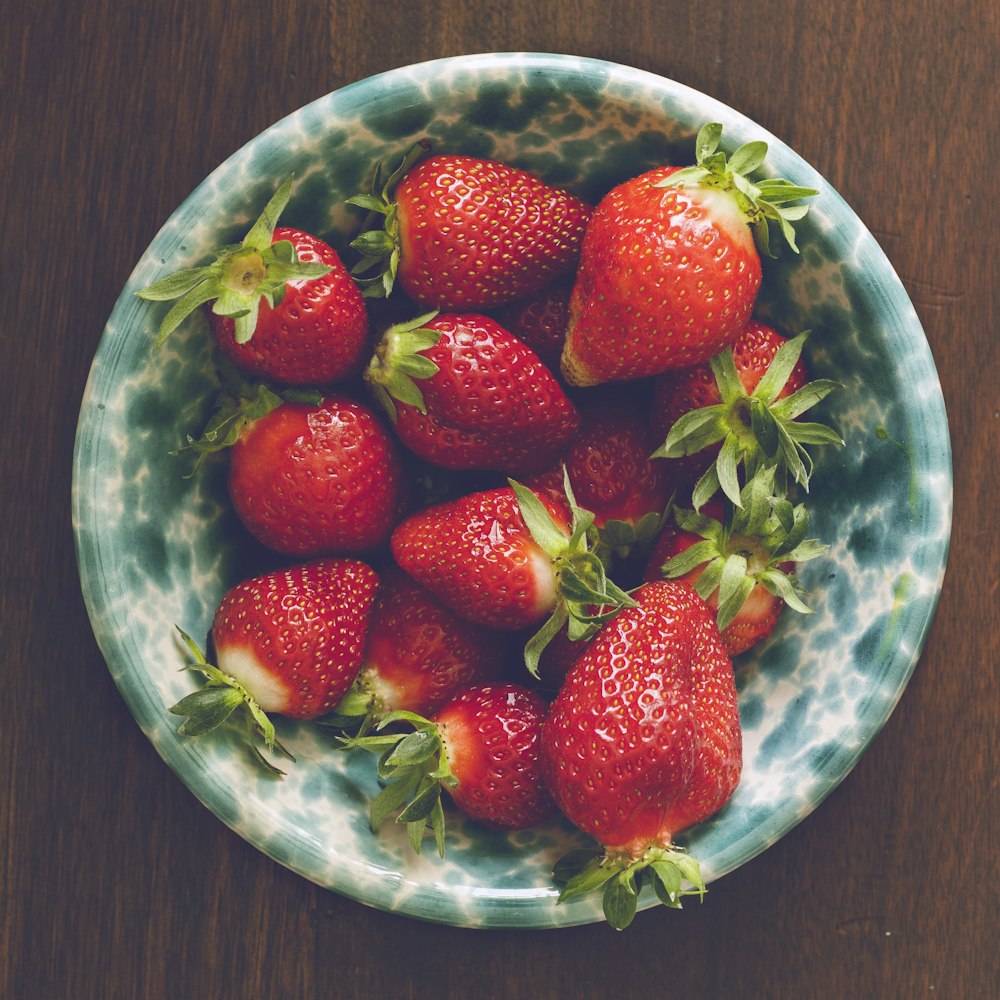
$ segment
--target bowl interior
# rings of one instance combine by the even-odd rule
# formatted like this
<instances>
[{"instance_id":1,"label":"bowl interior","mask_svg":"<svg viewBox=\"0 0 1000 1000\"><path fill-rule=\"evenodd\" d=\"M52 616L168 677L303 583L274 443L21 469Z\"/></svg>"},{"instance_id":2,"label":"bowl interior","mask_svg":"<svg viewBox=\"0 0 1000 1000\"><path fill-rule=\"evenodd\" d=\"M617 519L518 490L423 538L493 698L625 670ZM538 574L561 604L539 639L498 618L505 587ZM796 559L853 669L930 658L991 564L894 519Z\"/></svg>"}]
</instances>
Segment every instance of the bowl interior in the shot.
<instances>
[{"instance_id":1,"label":"bowl interior","mask_svg":"<svg viewBox=\"0 0 1000 1000\"><path fill-rule=\"evenodd\" d=\"M81 411L74 468L74 518L82 585L98 641L131 711L165 760L217 817L275 859L318 883L372 905L435 921L471 926L555 927L600 919L599 905L588 898L557 906L549 871L556 857L588 841L560 821L522 834L500 835L452 817L446 859L413 855L401 829L368 830L367 803L375 789L371 760L335 753L308 727L281 723L280 736L299 759L282 782L258 777L236 738L199 742L179 739L167 708L194 687L172 625L203 637L225 589L258 569L262 559L227 508L224 463L209 463L192 479L172 451L201 426L215 387L210 339L203 319L191 318L158 353L151 348L159 313L134 293L170 269L201 262L213 247L239 240L278 184L292 171L297 185L282 222L312 230L343 251L361 218L344 200L367 187L376 160L392 166L416 140L427 137L435 148L507 160L595 201L613 185L663 162L689 163L697 130L708 119L722 122L726 149L759 137L770 143L765 171L820 190L798 234L802 254L767 262L759 312L788 334L811 329L806 355L813 375L837 379L845 386L821 405L847 446L817 451L810 505L813 533L831 546L827 556L802 567L815 614L785 614L773 639L737 663L746 754L744 779L728 807L685 839L713 880L757 855L803 818L837 785L887 719L912 672L935 608L946 558L951 516L951 467L946 417L932 358L911 303L873 237L825 180L784 144L732 109L676 83L633 69L597 61L540 54L494 54L437 61L387 73L330 94L276 124L226 161L179 207L142 257L113 311L96 356Z\"/></svg>"}]
</instances>

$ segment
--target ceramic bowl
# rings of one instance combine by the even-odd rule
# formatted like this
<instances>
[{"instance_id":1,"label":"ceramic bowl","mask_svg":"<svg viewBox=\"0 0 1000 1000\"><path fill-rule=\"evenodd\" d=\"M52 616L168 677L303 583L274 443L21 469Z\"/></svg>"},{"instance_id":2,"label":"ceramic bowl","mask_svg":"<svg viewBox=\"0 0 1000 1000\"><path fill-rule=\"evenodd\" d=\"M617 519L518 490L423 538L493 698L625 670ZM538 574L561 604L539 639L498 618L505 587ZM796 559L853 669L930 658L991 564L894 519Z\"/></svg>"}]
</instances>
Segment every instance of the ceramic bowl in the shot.
<instances>
[{"instance_id":1,"label":"ceramic bowl","mask_svg":"<svg viewBox=\"0 0 1000 1000\"><path fill-rule=\"evenodd\" d=\"M376 788L371 756L337 754L308 726L279 723L279 735L299 759L282 781L270 780L253 769L237 735L193 742L176 735L177 718L165 710L195 687L172 626L205 636L222 592L253 571L253 552L226 504L224 463L211 463L190 479L170 454L203 421L214 387L210 338L203 317L191 318L159 352L151 347L160 312L134 293L168 271L202 262L213 247L239 240L285 175L294 171L297 187L281 222L313 230L344 251L360 220L343 200L366 187L374 161L393 162L418 139L429 137L436 150L486 156L522 166L593 201L620 181L664 162L690 163L696 131L707 120L722 122L726 149L755 138L770 144L764 172L819 190L799 231L800 254L767 261L759 312L788 332L811 329L806 356L814 377L837 378L845 387L824 401L822 418L839 428L847 446L819 451L809 500L813 534L829 544L828 555L802 567L815 615L785 614L774 637L739 662L740 705L745 737L745 772L739 789L723 811L684 839L711 882L751 860L807 816L848 773L893 710L916 664L938 600L950 534L951 472L947 421L933 360L914 309L885 255L853 211L818 173L777 138L716 100L660 76L605 62L556 55L520 53L457 57L398 69L328 94L272 126L217 168L172 215L138 263L106 326L82 404L75 455L73 513L82 586L95 633L116 684L140 726L175 773L218 818L270 857L316 883L373 906L423 919L473 927L557 927L602 919L596 898L557 904L550 866L566 850L589 842L562 822L507 836L452 818L445 860L415 855L394 823L373 836L365 810Z\"/></svg>"}]
</instances>

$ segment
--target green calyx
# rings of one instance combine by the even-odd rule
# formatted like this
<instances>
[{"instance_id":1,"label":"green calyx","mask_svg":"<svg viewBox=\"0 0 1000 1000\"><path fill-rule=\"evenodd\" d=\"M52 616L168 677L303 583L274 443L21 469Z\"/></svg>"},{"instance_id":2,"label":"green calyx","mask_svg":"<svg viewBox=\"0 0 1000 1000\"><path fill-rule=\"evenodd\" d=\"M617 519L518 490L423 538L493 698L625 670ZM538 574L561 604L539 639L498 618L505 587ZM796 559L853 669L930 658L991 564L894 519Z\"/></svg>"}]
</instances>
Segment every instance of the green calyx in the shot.
<instances>
[{"instance_id":1,"label":"green calyx","mask_svg":"<svg viewBox=\"0 0 1000 1000\"><path fill-rule=\"evenodd\" d=\"M426 405L418 381L433 376L439 369L436 363L420 353L436 345L441 336L441 331L426 328L426 324L437 315L436 309L412 320L392 325L383 334L364 375L377 400L394 423L397 417L396 402L411 406L426 414Z\"/></svg>"},{"instance_id":2,"label":"green calyx","mask_svg":"<svg viewBox=\"0 0 1000 1000\"><path fill-rule=\"evenodd\" d=\"M378 723L374 734L340 738L339 745L345 749L359 748L378 754L377 774L384 786L370 806L370 821L373 831L377 832L386 819L395 814L397 823L405 824L410 843L416 853L420 854L423 838L428 829L432 831L439 856L445 857L445 819L441 797L442 787L456 787L457 781L448 764L446 748L436 724L414 712L396 711L385 715ZM396 723L406 723L413 727L410 731L384 733L384 729Z\"/></svg>"},{"instance_id":3,"label":"green calyx","mask_svg":"<svg viewBox=\"0 0 1000 1000\"><path fill-rule=\"evenodd\" d=\"M646 551L654 544L666 521L672 506L672 500L663 511L650 511L634 522L625 520L609 519L597 529L597 541L593 548L607 568L611 567L616 561L626 559L638 552Z\"/></svg>"},{"instance_id":4,"label":"green calyx","mask_svg":"<svg viewBox=\"0 0 1000 1000\"><path fill-rule=\"evenodd\" d=\"M249 380L225 359L220 359L217 366L220 380L220 390L215 402L213 411L199 437L186 436L186 444L170 454L177 456L190 452L196 456L192 470L185 478L193 477L209 456L235 445L245 429L287 401L319 405L323 398L321 393L312 389L279 388Z\"/></svg>"},{"instance_id":5,"label":"green calyx","mask_svg":"<svg viewBox=\"0 0 1000 1000\"><path fill-rule=\"evenodd\" d=\"M753 393L746 394L730 346L709 360L722 402L687 412L673 424L663 445L652 454L652 458L675 458L693 454L721 441L719 454L693 488L692 503L697 510L720 489L735 506L741 505L739 468L742 464L747 481L762 468L774 466L780 486L788 478L808 490L813 464L806 446L829 444L842 445L843 441L833 429L821 423L801 421L797 418L841 385L828 379L816 379L784 398L778 398L800 356L808 333L803 333L783 343Z\"/></svg>"},{"instance_id":6,"label":"green calyx","mask_svg":"<svg viewBox=\"0 0 1000 1000\"><path fill-rule=\"evenodd\" d=\"M428 140L422 140L410 148L394 171L383 182L381 163L376 166L370 193L355 196L347 200L347 204L365 209L367 213L361 232L349 245L363 256L350 269L365 298L388 298L395 283L401 251L398 215L394 196L395 188L417 160L431 149Z\"/></svg>"},{"instance_id":7,"label":"green calyx","mask_svg":"<svg viewBox=\"0 0 1000 1000\"><path fill-rule=\"evenodd\" d=\"M293 246L287 239L271 243L279 216L290 200L292 180L291 174L278 189L241 243L214 250L215 259L211 264L181 270L137 292L138 297L151 301L176 301L163 318L156 337L156 346L160 347L174 330L200 306L211 302L213 314L234 319L236 342L242 344L250 340L256 327L261 299L266 300L271 308L277 307L283 299L287 282L310 280L322 277L332 269L325 264L300 262Z\"/></svg>"},{"instance_id":8,"label":"green calyx","mask_svg":"<svg viewBox=\"0 0 1000 1000\"><path fill-rule=\"evenodd\" d=\"M177 730L180 736L199 737L215 731L238 713L244 716L247 740L255 762L269 775L280 777L285 774L262 754L257 744L261 741L270 753L283 755L294 762L295 759L276 737L274 725L245 687L233 677L207 661L204 653L188 634L178 627L178 632L193 661L186 666L205 675L206 685L184 698L168 709L173 714L186 717Z\"/></svg>"},{"instance_id":9,"label":"green calyx","mask_svg":"<svg viewBox=\"0 0 1000 1000\"><path fill-rule=\"evenodd\" d=\"M803 504L793 504L787 497L774 495L774 468L764 468L742 490L740 507L729 507L722 522L691 510L674 509L674 519L679 529L702 538L670 559L661 567L662 576L669 579L685 576L700 566L704 566L693 586L704 600L718 590L718 623L720 632L732 622L756 585L761 585L795 611L810 614L795 577L781 568L784 563L800 563L817 557L827 550L827 546L807 536L809 525L808 512Z\"/></svg>"},{"instance_id":10,"label":"green calyx","mask_svg":"<svg viewBox=\"0 0 1000 1000\"><path fill-rule=\"evenodd\" d=\"M558 899L559 903L601 890L605 917L614 930L623 931L632 921L636 913L640 894L645 886L651 886L657 899L670 908L681 909L683 897L695 895L702 899L706 891L698 862L679 847L650 847L640 859L618 854L602 854L586 849L570 852L557 863L553 871L554 880L563 886Z\"/></svg>"},{"instance_id":11,"label":"green calyx","mask_svg":"<svg viewBox=\"0 0 1000 1000\"><path fill-rule=\"evenodd\" d=\"M607 576L605 565L597 549L600 539L594 524L594 514L576 504L567 472L564 468L564 488L571 513L570 535L566 535L534 492L512 479L507 480L515 494L522 517L534 541L552 560L555 572L557 599L551 615L526 644L524 652L525 664L532 676L539 677L539 663L542 652L565 625L571 641L587 640L624 607L633 607L637 603Z\"/></svg>"},{"instance_id":12,"label":"green calyx","mask_svg":"<svg viewBox=\"0 0 1000 1000\"><path fill-rule=\"evenodd\" d=\"M365 736L374 728L386 713L379 698L372 689L365 667L332 711L316 721L320 727L333 731L344 738Z\"/></svg>"},{"instance_id":13,"label":"green calyx","mask_svg":"<svg viewBox=\"0 0 1000 1000\"><path fill-rule=\"evenodd\" d=\"M793 223L801 220L808 212L808 205L789 203L818 194L818 190L795 185L784 179L774 178L751 181L748 176L764 163L768 146L761 140L744 143L728 157L719 148L723 126L718 123L706 123L699 131L695 142L696 164L682 169L655 185L660 187L681 186L709 187L724 191L731 195L747 219L760 252L773 257L770 245L770 229L777 226L785 241L794 252L798 252Z\"/></svg>"}]
</instances>

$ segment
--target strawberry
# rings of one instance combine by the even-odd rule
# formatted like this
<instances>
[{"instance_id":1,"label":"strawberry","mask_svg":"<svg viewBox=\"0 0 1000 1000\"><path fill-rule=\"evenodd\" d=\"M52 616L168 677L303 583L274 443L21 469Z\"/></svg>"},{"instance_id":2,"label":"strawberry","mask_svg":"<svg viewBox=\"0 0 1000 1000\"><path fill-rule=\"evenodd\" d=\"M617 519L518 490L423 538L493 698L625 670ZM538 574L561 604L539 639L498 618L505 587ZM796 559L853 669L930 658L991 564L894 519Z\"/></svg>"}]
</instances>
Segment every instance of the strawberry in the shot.
<instances>
[{"instance_id":1,"label":"strawberry","mask_svg":"<svg viewBox=\"0 0 1000 1000\"><path fill-rule=\"evenodd\" d=\"M379 582L376 572L364 563L353 559L321 559L246 580L227 591L217 609L210 632L216 660L213 665L188 635L181 633L194 661L191 667L207 676L207 684L172 707L170 712L187 717L178 730L181 735L199 736L215 730L238 710L246 714L249 741L257 760L270 770L277 771L255 746L260 737L269 751L287 753L278 741L267 712L305 721L323 716L344 696L360 670L368 620Z\"/></svg>"},{"instance_id":2,"label":"strawberry","mask_svg":"<svg viewBox=\"0 0 1000 1000\"><path fill-rule=\"evenodd\" d=\"M632 921L641 885L650 880L659 899L671 906L680 906L682 875L704 892L697 862L674 844L675 835L716 813L730 797L738 782L742 764L742 741L732 667L709 609L689 585L663 581L645 584L633 593L637 605L621 611L592 639L570 671L548 714L542 737L542 768L550 791L568 820L600 842L601 852L573 852L556 865L556 880L565 882L560 901L603 887L605 912L609 922L619 930Z\"/></svg>"},{"instance_id":3,"label":"strawberry","mask_svg":"<svg viewBox=\"0 0 1000 1000\"><path fill-rule=\"evenodd\" d=\"M600 530L602 540L612 552L625 556L635 545L651 543L662 525L663 516L672 489L662 460L650 458L653 442L647 421L632 393L591 391L580 403L581 427L561 454L557 463L542 475L527 478L526 485L535 488L561 489L564 467L578 503L594 514L594 524Z\"/></svg>"},{"instance_id":4,"label":"strawberry","mask_svg":"<svg viewBox=\"0 0 1000 1000\"><path fill-rule=\"evenodd\" d=\"M397 280L407 295L421 306L462 311L484 309L530 295L575 268L590 207L568 192L547 185L533 174L503 163L461 155L439 154L411 166L424 147L416 146L382 187L377 176L372 194L351 198L349 203L369 210L373 219L381 218L383 228L366 230L351 245L365 255L353 271L361 276L376 267L379 273L359 279L367 295L387 297Z\"/></svg>"},{"instance_id":5,"label":"strawberry","mask_svg":"<svg viewBox=\"0 0 1000 1000\"><path fill-rule=\"evenodd\" d=\"M518 339L533 349L548 367L558 371L569 321L569 304L573 281L571 276L559 280L540 291L533 297L508 304L495 313L495 318Z\"/></svg>"},{"instance_id":6,"label":"strawberry","mask_svg":"<svg viewBox=\"0 0 1000 1000\"><path fill-rule=\"evenodd\" d=\"M549 463L575 432L579 422L577 410L537 355L493 320L481 314L428 314L388 328L364 374L406 448L425 460L447 468L491 470L522 476Z\"/></svg>"},{"instance_id":7,"label":"strawberry","mask_svg":"<svg viewBox=\"0 0 1000 1000\"><path fill-rule=\"evenodd\" d=\"M275 228L275 222L291 196L291 176L280 187L240 245L217 250L213 264L181 271L137 293L152 301L180 300L166 314L156 339L159 345L196 308L211 301L210 323L222 354L241 370L256 377L289 385L325 384L350 377L358 371L367 337L367 311L361 292L334 249L313 235L291 228Z\"/></svg>"},{"instance_id":8,"label":"strawberry","mask_svg":"<svg viewBox=\"0 0 1000 1000\"><path fill-rule=\"evenodd\" d=\"M750 182L746 175L762 164L767 148L764 142L746 143L728 158L718 149L722 127L711 122L698 133L696 167L661 166L614 187L596 207L588 225L570 308L570 322L562 360L562 372L570 384L583 386L616 380L628 380L698 364L733 342L750 317L761 281L761 260L754 239L766 247L769 222L776 222L793 250L795 245L791 221L803 217L806 206L786 204L817 192L778 179Z\"/></svg>"},{"instance_id":9,"label":"strawberry","mask_svg":"<svg viewBox=\"0 0 1000 1000\"><path fill-rule=\"evenodd\" d=\"M503 646L494 632L459 618L397 567L390 566L381 572L381 586L370 617L361 671L351 689L339 703L327 721L335 727L364 733L390 712L407 711L426 716L439 709L448 698L462 688L499 677L502 668Z\"/></svg>"},{"instance_id":10,"label":"strawberry","mask_svg":"<svg viewBox=\"0 0 1000 1000\"><path fill-rule=\"evenodd\" d=\"M732 503L739 505L739 466L744 466L745 478L750 478L763 466L774 465L784 489L788 478L807 489L813 464L805 445L843 443L835 431L822 424L796 419L839 385L825 378L810 381L801 355L807 332L788 340L765 324L750 320L733 346L726 348L706 363L681 372L664 374L654 381L651 421L655 431L666 438L653 457L683 460L686 464L682 473L697 480L692 490L692 502L697 510L720 488Z\"/></svg>"},{"instance_id":11,"label":"strawberry","mask_svg":"<svg viewBox=\"0 0 1000 1000\"><path fill-rule=\"evenodd\" d=\"M396 443L375 414L366 406L340 395L328 397L317 405L285 401L243 429L231 450L229 492L234 510L248 531L266 547L281 553L305 556L356 554L372 551L385 543L402 512L406 497L406 485Z\"/></svg>"},{"instance_id":12,"label":"strawberry","mask_svg":"<svg viewBox=\"0 0 1000 1000\"><path fill-rule=\"evenodd\" d=\"M542 725L548 705L540 695L512 682L471 685L454 694L431 719L407 712L394 712L383 719L379 730L396 723L409 723L412 730L342 740L344 747L360 747L380 754L379 775L386 785L371 805L371 825L376 831L390 814L399 811L396 821L405 824L413 847L419 854L422 839L429 823L440 855L445 855L445 818L441 800L442 786L462 813L490 827L511 830L530 828L553 816L557 811L543 780L539 761Z\"/></svg>"},{"instance_id":13,"label":"strawberry","mask_svg":"<svg viewBox=\"0 0 1000 1000\"><path fill-rule=\"evenodd\" d=\"M398 565L464 619L500 630L513 631L544 623L525 649L528 670L535 673L541 649L566 624L573 640L581 638L604 616L631 602L606 576L603 565L587 544L593 517L566 498L542 491L535 492L513 481L509 487L483 491L415 512L396 528L391 539L392 553Z\"/></svg>"},{"instance_id":14,"label":"strawberry","mask_svg":"<svg viewBox=\"0 0 1000 1000\"><path fill-rule=\"evenodd\" d=\"M646 579L677 579L690 583L717 614L717 623L729 656L737 656L772 633L785 605L801 613L809 613L793 573L797 563L819 556L827 547L806 536L809 520L804 504L795 505L785 497L773 497L774 469L762 469L743 490L739 508L711 499L699 513L678 508L673 511L673 522L664 529L651 553L645 575Z\"/></svg>"}]
</instances>

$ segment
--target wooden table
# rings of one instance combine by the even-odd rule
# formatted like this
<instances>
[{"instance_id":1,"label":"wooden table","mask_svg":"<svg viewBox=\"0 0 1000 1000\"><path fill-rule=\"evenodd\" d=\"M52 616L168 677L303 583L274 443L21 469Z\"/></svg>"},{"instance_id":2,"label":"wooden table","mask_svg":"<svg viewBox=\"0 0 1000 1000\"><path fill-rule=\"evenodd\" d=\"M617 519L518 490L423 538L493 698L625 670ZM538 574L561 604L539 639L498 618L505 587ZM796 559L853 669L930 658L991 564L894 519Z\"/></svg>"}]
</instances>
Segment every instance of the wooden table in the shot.
<instances>
[{"instance_id":1,"label":"wooden table","mask_svg":"<svg viewBox=\"0 0 1000 1000\"><path fill-rule=\"evenodd\" d=\"M724 2L549 2L358 4L329 2L39 1L3 4L0 39L3 287L3 531L0 542L4 701L0 779L0 995L11 1000L266 997L408 998L507 997L986 998L1000 995L998 932L998 639L1000 391L997 325L1000 8L990 0ZM107 673L89 626L78 586L69 520L70 459L79 401L102 327L134 263L168 215L210 170L265 127L318 96L370 74L427 58L493 49L565 52L614 60L666 75L722 99L786 140L836 186L884 246L917 307L938 365L951 420L955 476L955 519L950 565L934 628L902 703L856 769L815 813L765 854L719 882L701 906L647 911L621 936L600 925L550 932L475 932L423 924L367 908L301 880L239 839L195 800L144 739Z\"/></svg>"}]
</instances>

